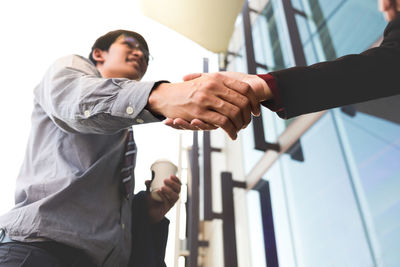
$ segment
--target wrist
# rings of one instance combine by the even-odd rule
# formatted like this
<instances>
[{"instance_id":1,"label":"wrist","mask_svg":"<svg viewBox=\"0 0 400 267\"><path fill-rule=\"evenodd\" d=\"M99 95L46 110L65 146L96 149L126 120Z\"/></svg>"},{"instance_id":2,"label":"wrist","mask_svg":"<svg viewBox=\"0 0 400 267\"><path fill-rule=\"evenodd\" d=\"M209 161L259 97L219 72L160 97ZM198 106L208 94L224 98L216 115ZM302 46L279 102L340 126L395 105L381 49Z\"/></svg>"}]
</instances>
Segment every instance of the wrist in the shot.
<instances>
[{"instance_id":1,"label":"wrist","mask_svg":"<svg viewBox=\"0 0 400 267\"><path fill-rule=\"evenodd\" d=\"M165 101L163 101L164 92L167 91L170 84L165 82L161 82L163 83L156 83L149 96L146 108L154 114L159 115L163 115L162 111L165 104Z\"/></svg>"},{"instance_id":2,"label":"wrist","mask_svg":"<svg viewBox=\"0 0 400 267\"><path fill-rule=\"evenodd\" d=\"M247 81L253 89L258 101L261 102L268 100L273 98L273 95L266 81L263 80L263 79L256 75L250 75L249 81Z\"/></svg>"}]
</instances>

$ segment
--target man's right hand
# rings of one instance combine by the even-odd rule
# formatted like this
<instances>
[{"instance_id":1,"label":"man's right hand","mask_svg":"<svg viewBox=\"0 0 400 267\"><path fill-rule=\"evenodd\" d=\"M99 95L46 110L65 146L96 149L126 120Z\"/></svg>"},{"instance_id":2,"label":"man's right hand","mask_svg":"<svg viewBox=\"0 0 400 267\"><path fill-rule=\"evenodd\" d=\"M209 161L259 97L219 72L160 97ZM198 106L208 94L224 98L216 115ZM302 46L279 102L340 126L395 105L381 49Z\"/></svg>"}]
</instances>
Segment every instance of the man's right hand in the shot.
<instances>
[{"instance_id":1,"label":"man's right hand","mask_svg":"<svg viewBox=\"0 0 400 267\"><path fill-rule=\"evenodd\" d=\"M209 125L220 127L225 130L232 139L236 139L238 131L247 126L251 120L251 113L257 116L260 114L260 108L259 101L249 84L219 73L201 74L196 78L180 83L171 84L163 83L153 90L149 97L147 108L153 112L169 118L180 118L186 121L190 121L197 119Z\"/></svg>"},{"instance_id":2,"label":"man's right hand","mask_svg":"<svg viewBox=\"0 0 400 267\"><path fill-rule=\"evenodd\" d=\"M258 102L260 102L271 99L273 96L271 91L266 82L262 79L256 75L252 75L243 73L235 72L220 72L217 74L227 77L244 82L249 84L255 95ZM187 121L181 118L168 118L163 122L169 126L177 129L194 130L211 130L215 129L215 127L199 119L195 119L190 121ZM201 77L202 73L195 73L184 76L183 81L189 81L196 78Z\"/></svg>"}]
</instances>

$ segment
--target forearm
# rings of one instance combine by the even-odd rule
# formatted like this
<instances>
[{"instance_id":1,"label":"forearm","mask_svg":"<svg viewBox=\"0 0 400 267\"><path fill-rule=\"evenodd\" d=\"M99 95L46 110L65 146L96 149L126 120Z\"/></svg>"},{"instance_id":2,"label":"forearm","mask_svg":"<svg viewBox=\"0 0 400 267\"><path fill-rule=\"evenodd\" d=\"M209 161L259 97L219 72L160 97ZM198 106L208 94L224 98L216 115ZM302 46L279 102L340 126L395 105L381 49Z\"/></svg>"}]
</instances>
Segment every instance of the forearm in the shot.
<instances>
[{"instance_id":1,"label":"forearm","mask_svg":"<svg viewBox=\"0 0 400 267\"><path fill-rule=\"evenodd\" d=\"M217 73L198 75L182 83L168 84L164 83L153 89L149 97L147 106L153 113L162 115L169 118L182 118L183 120L190 121L194 119L199 119L211 125L221 127L229 134L232 139L236 139L238 131L246 126L251 121L251 113L258 115L260 111L259 104L254 93L248 84L244 82L232 79L226 76Z\"/></svg>"},{"instance_id":2,"label":"forearm","mask_svg":"<svg viewBox=\"0 0 400 267\"><path fill-rule=\"evenodd\" d=\"M276 80L284 111L283 117L288 118L299 115L345 105L393 95L400 92L397 79L397 73L400 68L400 51L389 53L392 56L386 57L381 48L375 48L359 55L351 55L329 62L320 63L307 67L297 67L271 73Z\"/></svg>"},{"instance_id":3,"label":"forearm","mask_svg":"<svg viewBox=\"0 0 400 267\"><path fill-rule=\"evenodd\" d=\"M78 56L76 59L65 62L57 62L48 72L41 83L35 90L35 99L56 124L65 130L74 132L104 134L108 134L116 132L133 124L147 122L160 121L144 108L147 103L147 99L155 82L138 82L126 79L106 79L98 76L96 69Z\"/></svg>"},{"instance_id":4,"label":"forearm","mask_svg":"<svg viewBox=\"0 0 400 267\"><path fill-rule=\"evenodd\" d=\"M370 49L360 54L350 55L345 56L332 61L319 63L306 67L296 67L278 71L271 73L276 81L279 93L281 97L284 110L280 115L285 118L289 118L299 115L345 105L351 104L394 95L400 93L400 89L397 78L400 67L400 18L396 18L385 30L384 39L381 46Z\"/></svg>"}]
</instances>

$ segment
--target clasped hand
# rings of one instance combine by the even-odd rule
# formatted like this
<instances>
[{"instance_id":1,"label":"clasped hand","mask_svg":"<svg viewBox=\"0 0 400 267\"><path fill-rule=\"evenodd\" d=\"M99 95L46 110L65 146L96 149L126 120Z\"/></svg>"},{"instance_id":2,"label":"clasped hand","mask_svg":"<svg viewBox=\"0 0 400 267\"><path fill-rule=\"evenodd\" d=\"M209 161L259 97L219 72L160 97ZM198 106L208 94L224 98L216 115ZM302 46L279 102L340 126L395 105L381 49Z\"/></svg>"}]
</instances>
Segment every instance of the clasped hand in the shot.
<instances>
[{"instance_id":1,"label":"clasped hand","mask_svg":"<svg viewBox=\"0 0 400 267\"><path fill-rule=\"evenodd\" d=\"M189 122L193 120L203 123L201 125L207 129L213 129L219 127L226 131L232 139L236 139L238 131L246 127L251 122L251 114L258 116L260 113L260 107L259 102L254 92L248 83L230 77L219 73L211 74L196 74L186 77L184 82L175 84L163 83L153 90L149 97L148 106L153 113L163 115L168 118L179 118L183 121Z\"/></svg>"},{"instance_id":2,"label":"clasped hand","mask_svg":"<svg viewBox=\"0 0 400 267\"><path fill-rule=\"evenodd\" d=\"M240 95L243 97L248 97L251 104L257 108L256 112L253 112L253 115L258 116L259 114L259 102L272 98L272 94L269 87L262 79L255 75L251 75L243 73L233 72L218 72L220 73L215 73L213 77L218 80L229 80L232 85L235 83L246 89L246 94ZM236 128L234 134L232 134L233 128L225 128L220 125L210 122L210 120L204 120L199 116L191 120L184 119L183 117L172 117L170 116L163 122L167 125L176 129L197 130L212 130L221 127L227 132L232 139L236 139L237 132L241 129L246 127L250 121L251 117L248 109L243 109L244 115L242 115L244 119L244 124L238 124L243 125L242 128ZM209 74L196 73L187 75L183 79L185 82L194 81ZM237 119L238 113L237 115L233 114L234 118L232 119ZM244 82L247 86L243 86ZM242 92L238 90L237 92Z\"/></svg>"}]
</instances>

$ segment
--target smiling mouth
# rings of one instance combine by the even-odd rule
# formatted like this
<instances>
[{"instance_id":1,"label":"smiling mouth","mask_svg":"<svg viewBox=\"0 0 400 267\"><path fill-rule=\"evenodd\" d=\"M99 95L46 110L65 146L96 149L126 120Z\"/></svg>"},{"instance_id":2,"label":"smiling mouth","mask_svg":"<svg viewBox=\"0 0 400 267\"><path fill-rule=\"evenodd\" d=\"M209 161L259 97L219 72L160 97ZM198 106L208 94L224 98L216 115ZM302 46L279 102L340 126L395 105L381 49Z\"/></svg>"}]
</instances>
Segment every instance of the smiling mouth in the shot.
<instances>
[{"instance_id":1,"label":"smiling mouth","mask_svg":"<svg viewBox=\"0 0 400 267\"><path fill-rule=\"evenodd\" d=\"M135 58L131 59L128 58L126 61L130 63L133 62L135 62L139 64L138 60L134 59Z\"/></svg>"},{"instance_id":2,"label":"smiling mouth","mask_svg":"<svg viewBox=\"0 0 400 267\"><path fill-rule=\"evenodd\" d=\"M141 65L143 64L139 63L141 62L135 59L127 59L126 62L132 64L133 66L137 65L138 67L142 69L143 66Z\"/></svg>"},{"instance_id":3,"label":"smiling mouth","mask_svg":"<svg viewBox=\"0 0 400 267\"><path fill-rule=\"evenodd\" d=\"M140 60L133 58L127 58L126 61L141 77L144 73L144 65Z\"/></svg>"}]
</instances>

